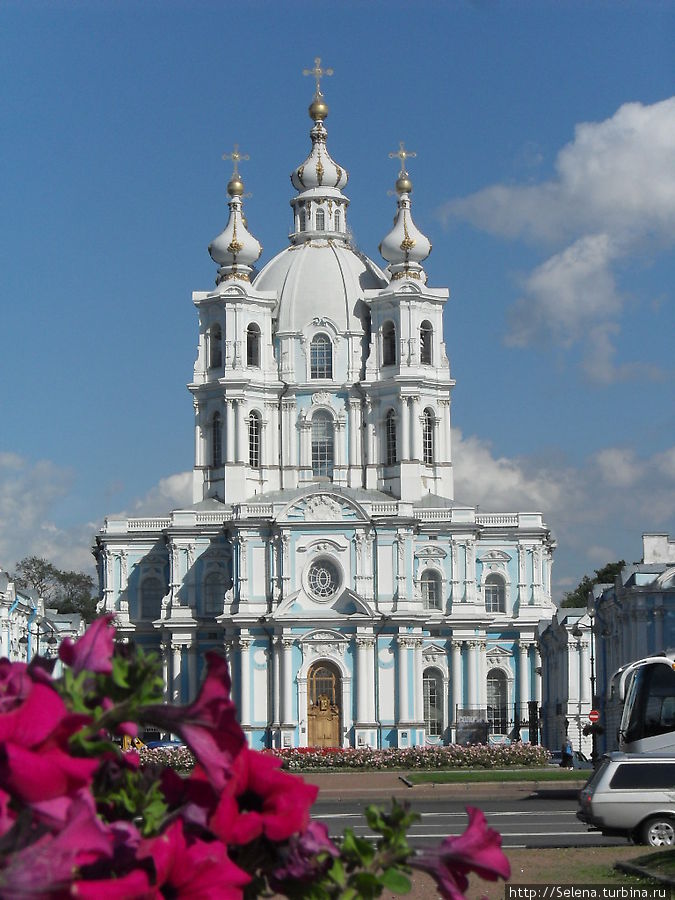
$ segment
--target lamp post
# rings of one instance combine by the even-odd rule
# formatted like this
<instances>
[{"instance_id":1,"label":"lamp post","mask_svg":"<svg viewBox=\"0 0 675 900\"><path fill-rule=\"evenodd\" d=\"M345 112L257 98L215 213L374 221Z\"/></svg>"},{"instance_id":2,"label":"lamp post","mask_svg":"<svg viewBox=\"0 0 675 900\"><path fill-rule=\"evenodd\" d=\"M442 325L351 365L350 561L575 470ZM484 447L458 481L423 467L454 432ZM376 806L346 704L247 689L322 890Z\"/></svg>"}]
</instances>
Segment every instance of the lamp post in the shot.
<instances>
[{"instance_id":1,"label":"lamp post","mask_svg":"<svg viewBox=\"0 0 675 900\"><path fill-rule=\"evenodd\" d=\"M590 619L590 626L586 625L581 625L577 622L570 631L577 638L581 637L584 630L590 631L590 676L591 698L591 708L595 710L596 696L595 663L595 647L594 620L595 612L592 594L589 594L587 612ZM595 769L597 761L597 732L596 723L592 722L590 727L592 743L591 760Z\"/></svg>"},{"instance_id":2,"label":"lamp post","mask_svg":"<svg viewBox=\"0 0 675 900\"><path fill-rule=\"evenodd\" d=\"M26 646L27 662L29 662L28 653L28 635L36 637L36 651L31 653L31 658L37 653L39 656L40 648L40 638L41 634L40 623L39 619L36 623L36 630L32 631L29 626L26 629L26 633L19 640L19 644ZM50 652L56 646L58 642L54 635L53 629L51 630L45 643L46 643ZM42 634L48 634L47 629L43 629Z\"/></svg>"}]
</instances>

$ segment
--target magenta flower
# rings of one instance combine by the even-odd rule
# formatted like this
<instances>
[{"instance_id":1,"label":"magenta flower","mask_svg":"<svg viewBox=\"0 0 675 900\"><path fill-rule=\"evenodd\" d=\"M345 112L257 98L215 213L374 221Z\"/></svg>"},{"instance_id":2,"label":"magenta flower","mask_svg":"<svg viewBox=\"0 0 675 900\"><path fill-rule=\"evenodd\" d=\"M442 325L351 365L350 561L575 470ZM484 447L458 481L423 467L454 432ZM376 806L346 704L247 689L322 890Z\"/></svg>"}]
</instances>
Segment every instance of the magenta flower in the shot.
<instances>
[{"instance_id":1,"label":"magenta flower","mask_svg":"<svg viewBox=\"0 0 675 900\"><path fill-rule=\"evenodd\" d=\"M210 827L222 840L236 844L246 844L263 833L270 841L281 841L308 829L310 808L318 793L318 787L305 783L302 778L280 771L281 761L275 757L244 748L232 763L230 778L225 786L217 808L210 822Z\"/></svg>"},{"instance_id":2,"label":"magenta flower","mask_svg":"<svg viewBox=\"0 0 675 900\"><path fill-rule=\"evenodd\" d=\"M93 622L75 643L69 638L65 638L59 646L59 658L77 674L83 670L105 674L110 674L112 670L112 661L115 633L115 629L113 625L114 615L106 614Z\"/></svg>"},{"instance_id":3,"label":"magenta flower","mask_svg":"<svg viewBox=\"0 0 675 900\"><path fill-rule=\"evenodd\" d=\"M299 835L295 835L291 837L286 848L281 851L283 862L270 876L275 887L280 887L281 883L289 879L303 881L313 881L329 867L331 858L339 856L339 852L334 843L330 840L327 827L323 823L312 820L305 831ZM325 858L319 859L319 854L325 854Z\"/></svg>"},{"instance_id":4,"label":"magenta flower","mask_svg":"<svg viewBox=\"0 0 675 900\"><path fill-rule=\"evenodd\" d=\"M484 814L478 808L466 807L470 822L462 835L446 837L438 848L424 851L410 860L410 865L427 872L435 879L442 896L451 900L461 900L468 885L467 873L473 871L481 878L494 881L501 877L506 880L510 877L510 863L501 849L501 834L487 826Z\"/></svg>"},{"instance_id":5,"label":"magenta flower","mask_svg":"<svg viewBox=\"0 0 675 900\"><path fill-rule=\"evenodd\" d=\"M251 881L250 876L239 868L229 859L225 846L218 841L207 842L197 839L190 844L186 841L181 820L175 820L161 836L142 842L137 859L151 858L156 872L156 892L148 896L160 898L168 896L190 900L239 900L243 895L242 888Z\"/></svg>"},{"instance_id":6,"label":"magenta flower","mask_svg":"<svg viewBox=\"0 0 675 900\"><path fill-rule=\"evenodd\" d=\"M144 708L140 711L140 717L146 722L167 731L178 734L190 748L198 763L202 766L214 788L219 791L224 788L232 761L245 744L245 738L236 718L236 708L230 697L231 684L225 659L217 652L207 652L207 674L196 700L189 706L158 705Z\"/></svg>"},{"instance_id":7,"label":"magenta flower","mask_svg":"<svg viewBox=\"0 0 675 900\"><path fill-rule=\"evenodd\" d=\"M36 896L43 893L47 884L54 896L58 887L64 887L70 883L74 871L78 868L112 856L113 835L97 817L93 799L85 789L72 801L67 823L57 834L47 833L22 849L8 855L6 864L0 871L0 896Z\"/></svg>"}]
</instances>

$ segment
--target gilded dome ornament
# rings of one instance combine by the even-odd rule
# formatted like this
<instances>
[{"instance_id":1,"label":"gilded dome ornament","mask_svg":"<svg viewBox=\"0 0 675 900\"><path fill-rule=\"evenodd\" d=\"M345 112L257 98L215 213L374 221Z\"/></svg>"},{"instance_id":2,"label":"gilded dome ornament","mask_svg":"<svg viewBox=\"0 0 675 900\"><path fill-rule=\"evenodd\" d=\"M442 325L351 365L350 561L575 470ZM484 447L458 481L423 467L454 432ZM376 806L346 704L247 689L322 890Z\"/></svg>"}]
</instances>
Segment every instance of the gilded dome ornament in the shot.
<instances>
[{"instance_id":1,"label":"gilded dome ornament","mask_svg":"<svg viewBox=\"0 0 675 900\"><path fill-rule=\"evenodd\" d=\"M316 86L314 97L308 111L311 119L316 122L323 121L327 116L329 111L321 90L321 78L325 76L332 76L334 71L330 68L321 68L321 57L316 57L314 61L314 69L303 69L303 75L314 77Z\"/></svg>"}]
</instances>

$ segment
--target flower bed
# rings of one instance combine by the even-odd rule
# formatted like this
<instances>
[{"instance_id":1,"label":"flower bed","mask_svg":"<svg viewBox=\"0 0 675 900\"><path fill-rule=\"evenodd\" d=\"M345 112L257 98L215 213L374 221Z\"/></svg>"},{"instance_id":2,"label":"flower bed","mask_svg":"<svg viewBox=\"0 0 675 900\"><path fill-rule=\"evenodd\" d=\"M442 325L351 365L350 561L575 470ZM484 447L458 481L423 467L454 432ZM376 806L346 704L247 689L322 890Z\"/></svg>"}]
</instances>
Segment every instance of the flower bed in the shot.
<instances>
[{"instance_id":1,"label":"flower bed","mask_svg":"<svg viewBox=\"0 0 675 900\"><path fill-rule=\"evenodd\" d=\"M545 766L549 758L549 753L545 748L525 743L506 746L478 745L464 746L460 745L374 750L369 748L347 749L337 749L297 748L268 751L283 760L285 769L293 770L311 769L414 770L459 768L470 769L525 768Z\"/></svg>"},{"instance_id":2,"label":"flower bed","mask_svg":"<svg viewBox=\"0 0 675 900\"><path fill-rule=\"evenodd\" d=\"M395 770L481 769L530 768L545 766L550 755L546 748L523 743L506 746L482 745L457 745L376 750L370 748L344 749L293 748L265 751L282 760L284 769L293 771L310 770ZM176 748L141 749L141 758L144 763L153 763L170 766L180 771L189 771L194 763L194 758L187 747Z\"/></svg>"}]
</instances>

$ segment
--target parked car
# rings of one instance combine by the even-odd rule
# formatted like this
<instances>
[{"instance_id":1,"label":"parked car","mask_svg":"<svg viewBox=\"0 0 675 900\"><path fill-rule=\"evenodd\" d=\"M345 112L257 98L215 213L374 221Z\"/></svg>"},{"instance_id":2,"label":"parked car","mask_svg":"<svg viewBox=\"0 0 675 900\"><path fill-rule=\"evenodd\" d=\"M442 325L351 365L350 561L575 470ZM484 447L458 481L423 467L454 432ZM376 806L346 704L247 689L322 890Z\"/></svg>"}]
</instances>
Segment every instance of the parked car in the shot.
<instances>
[{"instance_id":1,"label":"parked car","mask_svg":"<svg viewBox=\"0 0 675 900\"><path fill-rule=\"evenodd\" d=\"M175 749L186 746L182 741L166 739L167 740L150 740L144 745L149 749L156 749L160 748L171 749Z\"/></svg>"},{"instance_id":2,"label":"parked car","mask_svg":"<svg viewBox=\"0 0 675 900\"><path fill-rule=\"evenodd\" d=\"M572 769L584 769L589 770L593 768L592 762L580 751L573 750L572 755ZM557 750L555 751L549 751L551 755L547 765L556 766L562 766L562 750Z\"/></svg>"},{"instance_id":3,"label":"parked car","mask_svg":"<svg viewBox=\"0 0 675 900\"><path fill-rule=\"evenodd\" d=\"M604 755L598 768L580 792L577 816L581 821L599 830L605 835L623 835L639 843L644 843L654 847L675 847L675 755L629 754L620 751Z\"/></svg>"}]
</instances>

